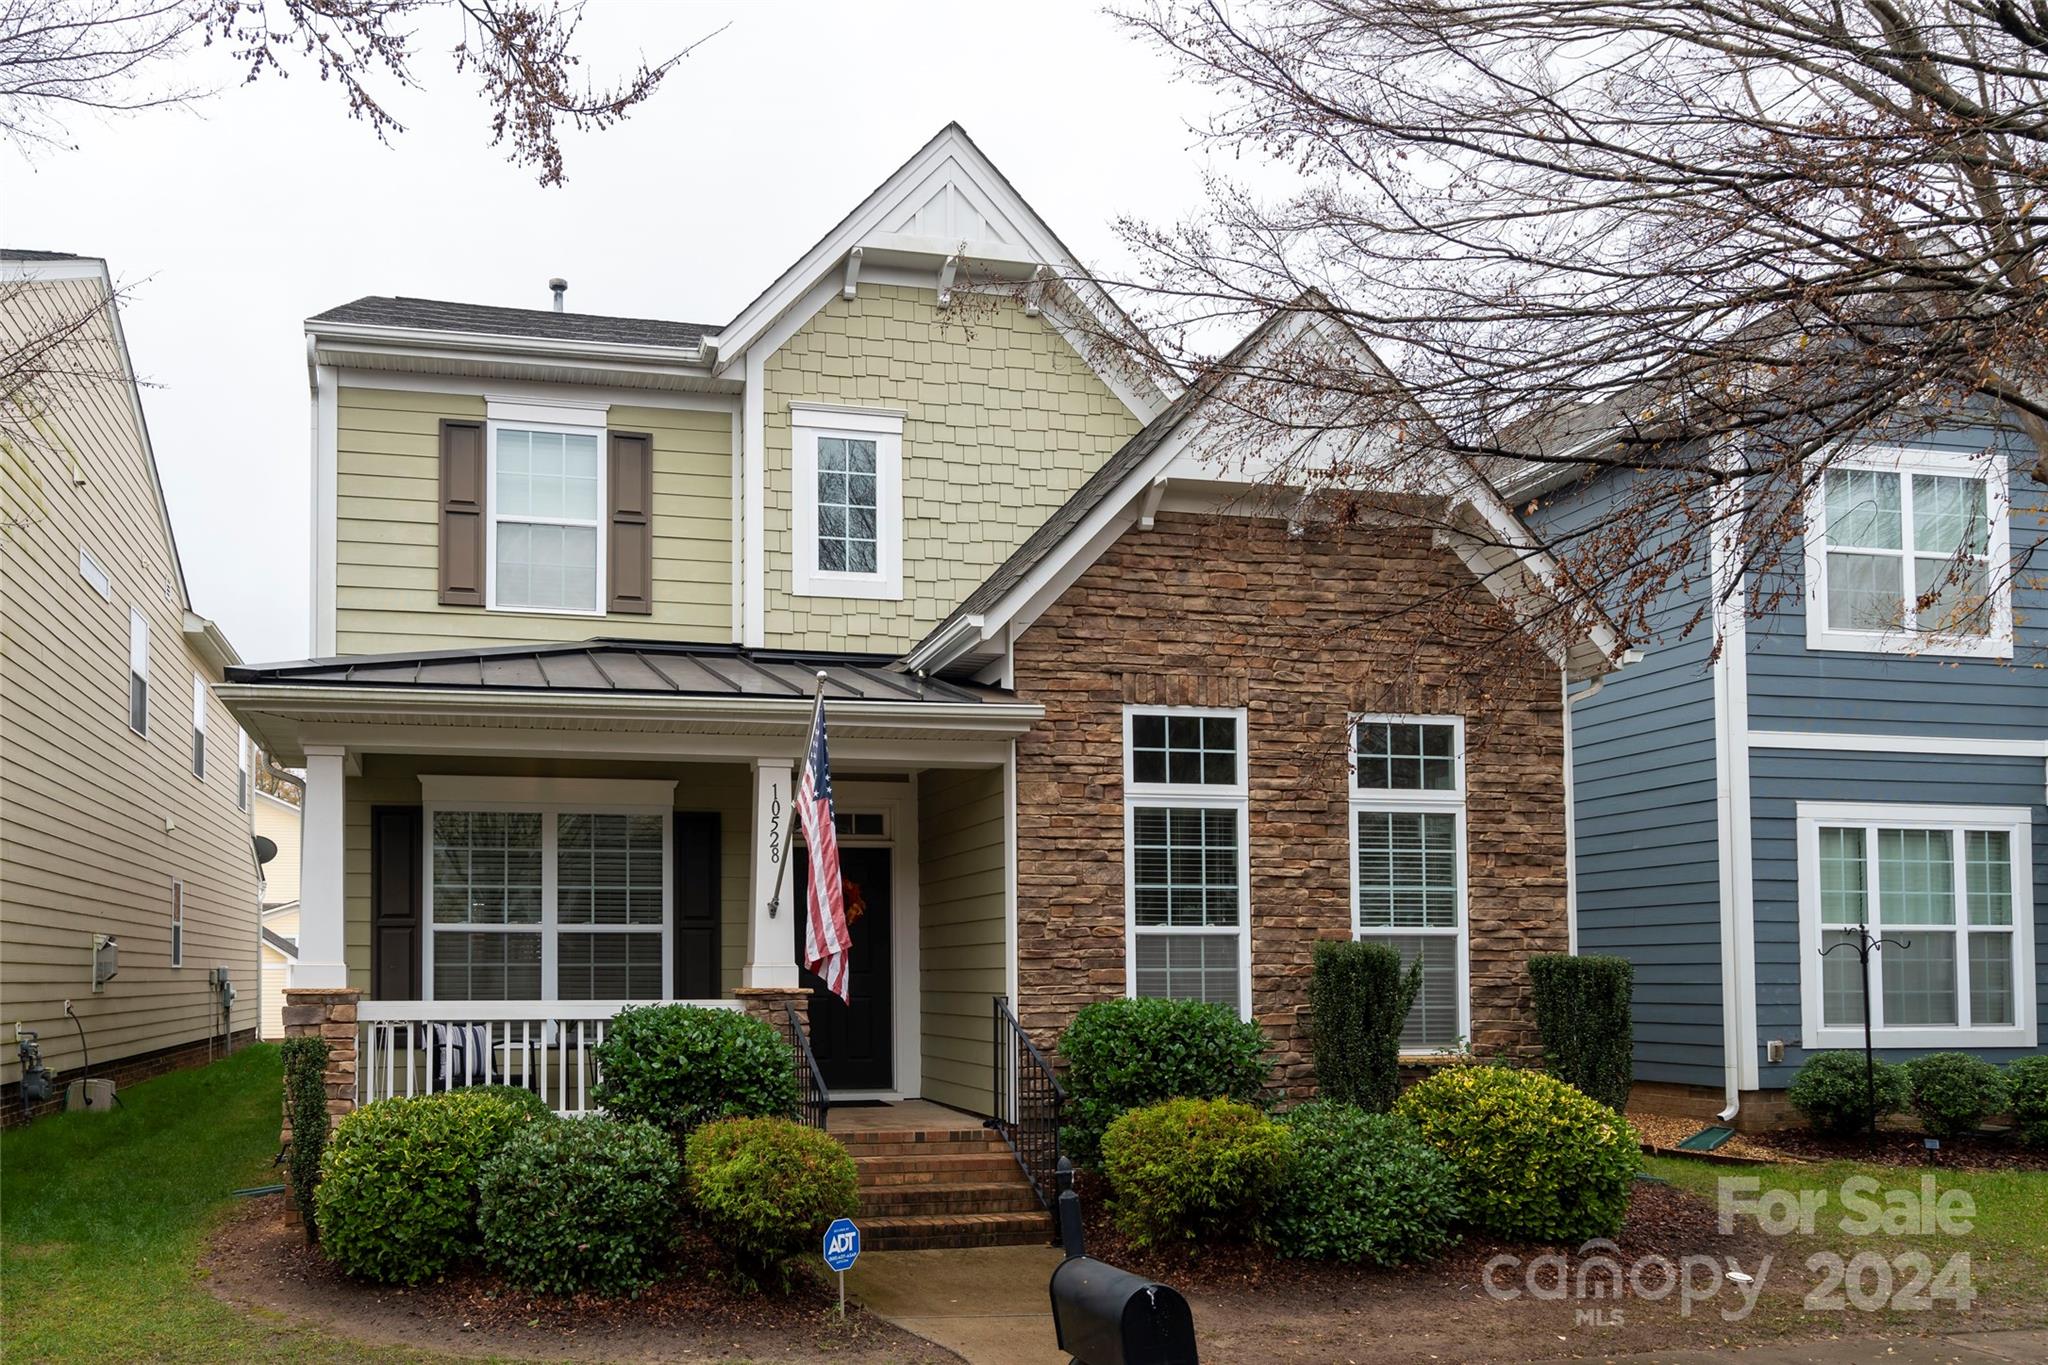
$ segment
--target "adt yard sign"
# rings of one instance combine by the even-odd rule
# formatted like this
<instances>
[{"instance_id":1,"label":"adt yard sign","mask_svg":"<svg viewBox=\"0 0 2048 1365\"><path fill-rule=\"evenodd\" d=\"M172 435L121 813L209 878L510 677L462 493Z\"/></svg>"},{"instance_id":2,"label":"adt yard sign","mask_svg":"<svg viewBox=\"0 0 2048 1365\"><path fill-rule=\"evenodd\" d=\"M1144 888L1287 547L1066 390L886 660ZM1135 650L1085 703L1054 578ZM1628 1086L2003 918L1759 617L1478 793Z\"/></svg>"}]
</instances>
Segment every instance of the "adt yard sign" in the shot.
<instances>
[{"instance_id":1,"label":"adt yard sign","mask_svg":"<svg viewBox=\"0 0 2048 1365\"><path fill-rule=\"evenodd\" d=\"M831 1224L824 1234L822 1254L829 1269L842 1273L854 1266L860 1251L860 1234L855 1224L850 1219L840 1218Z\"/></svg>"}]
</instances>

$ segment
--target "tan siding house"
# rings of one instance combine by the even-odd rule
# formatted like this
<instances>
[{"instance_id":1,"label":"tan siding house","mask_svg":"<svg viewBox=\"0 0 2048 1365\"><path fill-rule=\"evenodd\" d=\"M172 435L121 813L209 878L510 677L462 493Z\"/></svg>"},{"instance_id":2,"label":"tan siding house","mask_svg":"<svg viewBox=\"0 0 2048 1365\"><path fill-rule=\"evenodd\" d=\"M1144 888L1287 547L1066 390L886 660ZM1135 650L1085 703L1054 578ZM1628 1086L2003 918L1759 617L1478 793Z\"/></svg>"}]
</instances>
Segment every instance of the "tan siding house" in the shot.
<instances>
[{"instance_id":1,"label":"tan siding house","mask_svg":"<svg viewBox=\"0 0 2048 1365\"><path fill-rule=\"evenodd\" d=\"M103 262L7 252L0 259L0 346L10 347L81 318L65 367L81 377L44 383L0 406L0 831L0 989L12 1020L40 1032L46 1064L60 1072L80 1063L76 1032L61 1008L70 999L86 1029L96 1073L145 1055L205 1046L210 1037L253 1030L258 1007L257 880L247 805L249 747L212 689L235 658L217 631L190 609ZM119 974L95 990L91 965L94 934L110 934L118 942ZM229 1014L209 978L225 967L238 995ZM0 1057L0 1082L19 1081L12 1048ZM133 712L131 675L139 663L145 692Z\"/></svg>"}]
</instances>

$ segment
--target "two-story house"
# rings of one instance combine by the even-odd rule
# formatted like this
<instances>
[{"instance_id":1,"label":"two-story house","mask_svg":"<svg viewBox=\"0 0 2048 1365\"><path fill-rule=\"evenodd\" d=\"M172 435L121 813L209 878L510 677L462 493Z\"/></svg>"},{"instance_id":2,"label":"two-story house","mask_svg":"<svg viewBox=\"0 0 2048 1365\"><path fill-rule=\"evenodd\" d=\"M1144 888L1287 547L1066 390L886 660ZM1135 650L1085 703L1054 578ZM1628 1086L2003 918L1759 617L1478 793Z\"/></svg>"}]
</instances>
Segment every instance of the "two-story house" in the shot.
<instances>
[{"instance_id":1,"label":"two-story house","mask_svg":"<svg viewBox=\"0 0 2048 1365\"><path fill-rule=\"evenodd\" d=\"M1804 502L1801 539L1757 583L1741 579L1733 518L1694 543L1691 564L1657 604L1643 661L1587 688L1571 707L1576 863L1576 940L1581 951L1618 954L1635 962L1636 1073L1644 1089L1750 1126L1784 1120L1783 1090L1811 1051L1864 1046L1864 974L1854 944L1863 925L1880 939L1868 970L1872 1041L1885 1059L1956 1049L2003 1061L2041 1049L2048 970L2048 821L2048 593L2036 564L2048 521L2048 490L2029 475L2037 457L2031 445L1987 420L1871 434L1832 458ZM1658 471L1562 465L1513 486L1518 501L1535 500L1531 522L1555 545L1635 505ZM1589 454L1609 437L1582 425L1573 440Z\"/></svg>"},{"instance_id":2,"label":"two-story house","mask_svg":"<svg viewBox=\"0 0 2048 1365\"><path fill-rule=\"evenodd\" d=\"M9 1021L39 1034L44 1063L63 1082L74 1078L89 1052L93 1075L121 1081L204 1058L255 1033L258 996L258 871L250 829L252 747L211 688L238 659L219 629L192 610L106 262L55 252L0 250L0 353L8 356L0 400L0 989ZM0 1058L0 1120L21 1118L20 1067L11 1038Z\"/></svg>"},{"instance_id":3,"label":"two-story house","mask_svg":"<svg viewBox=\"0 0 2048 1365\"><path fill-rule=\"evenodd\" d=\"M367 1098L474 1074L448 1048L486 1028L492 1076L537 1082L565 1110L587 1103L587 1048L622 1002L675 999L744 1007L801 1023L832 1098L921 1099L1013 1119L1023 1070L1087 1001L1131 993L1210 1000L1262 1022L1294 1079L1309 955L1318 938L1372 935L1423 961L1427 985L1410 1026L1414 1049L1530 1050L1525 956L1566 947L1562 692L1611 665L1605 629L1536 639L1504 603L1541 590L1541 559L1501 553L1527 533L1476 475L1446 475L1441 530L1294 522L1245 492L1255 476L1227 457L1209 389L1165 392L1091 338L1131 325L957 125L941 131L733 319L719 326L388 298L362 298L306 322L313 410L316 659L232 670L229 703L269 752L306 773L295 987L286 1022L357 1018L356 1092ZM799 965L801 857L774 892L794 835L791 781L822 676L854 941L849 1004L818 991ZM1271 321L1244 344L1357 345L1306 309ZM1401 610L1424 595L1463 604L1424 625ZM1480 686L1466 665L1482 649L1497 667Z\"/></svg>"}]
</instances>

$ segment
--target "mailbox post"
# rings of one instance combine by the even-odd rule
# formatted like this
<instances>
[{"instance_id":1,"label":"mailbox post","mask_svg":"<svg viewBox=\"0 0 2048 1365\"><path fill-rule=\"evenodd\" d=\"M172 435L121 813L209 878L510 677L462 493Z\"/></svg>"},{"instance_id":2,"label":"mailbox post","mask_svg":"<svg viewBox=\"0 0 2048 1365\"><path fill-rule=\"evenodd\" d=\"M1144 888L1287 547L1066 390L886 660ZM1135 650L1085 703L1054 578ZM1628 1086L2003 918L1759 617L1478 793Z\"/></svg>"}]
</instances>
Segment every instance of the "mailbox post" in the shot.
<instances>
[{"instance_id":1,"label":"mailbox post","mask_svg":"<svg viewBox=\"0 0 2048 1365\"><path fill-rule=\"evenodd\" d=\"M1078 1365L1199 1365L1190 1307L1177 1291L1084 1255L1078 1193L1073 1189L1071 1164L1063 1157L1058 1168L1058 1210L1065 1260L1054 1269L1049 1286L1058 1346Z\"/></svg>"}]
</instances>

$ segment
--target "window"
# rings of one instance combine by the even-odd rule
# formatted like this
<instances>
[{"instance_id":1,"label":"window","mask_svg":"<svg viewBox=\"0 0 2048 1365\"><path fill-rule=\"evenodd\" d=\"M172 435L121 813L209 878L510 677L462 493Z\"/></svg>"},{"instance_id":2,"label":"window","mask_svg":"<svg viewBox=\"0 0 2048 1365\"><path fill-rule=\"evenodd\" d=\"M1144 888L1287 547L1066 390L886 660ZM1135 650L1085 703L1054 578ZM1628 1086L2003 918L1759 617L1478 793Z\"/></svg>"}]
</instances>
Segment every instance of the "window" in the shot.
<instances>
[{"instance_id":1,"label":"window","mask_svg":"<svg viewBox=\"0 0 2048 1365\"><path fill-rule=\"evenodd\" d=\"M169 950L171 967L182 968L184 956L184 886L182 880L172 879L171 886L170 941Z\"/></svg>"},{"instance_id":2,"label":"window","mask_svg":"<svg viewBox=\"0 0 2048 1365\"><path fill-rule=\"evenodd\" d=\"M129 723L132 730L139 735L147 736L147 705L149 666L149 631L148 622L139 611L131 608L129 654L130 673L129 688Z\"/></svg>"},{"instance_id":3,"label":"window","mask_svg":"<svg viewBox=\"0 0 2048 1365\"><path fill-rule=\"evenodd\" d=\"M1126 710L1127 979L1131 995L1222 1003L1249 1018L1250 980L1245 712L1180 708Z\"/></svg>"},{"instance_id":4,"label":"window","mask_svg":"<svg viewBox=\"0 0 2048 1365\"><path fill-rule=\"evenodd\" d=\"M236 799L238 808L245 811L249 810L251 781L250 762L250 746L247 733L238 729L238 770Z\"/></svg>"},{"instance_id":5,"label":"window","mask_svg":"<svg viewBox=\"0 0 2048 1365\"><path fill-rule=\"evenodd\" d=\"M879 811L856 811L834 810L835 835L841 839L881 839L887 837L887 824L885 812Z\"/></svg>"},{"instance_id":6,"label":"window","mask_svg":"<svg viewBox=\"0 0 2048 1365\"><path fill-rule=\"evenodd\" d=\"M901 414L797 406L792 407L794 507L794 591L800 595L901 599Z\"/></svg>"},{"instance_id":7,"label":"window","mask_svg":"<svg viewBox=\"0 0 2048 1365\"><path fill-rule=\"evenodd\" d=\"M499 425L490 426L491 450L488 600L492 608L599 614L603 612L605 475L601 429Z\"/></svg>"},{"instance_id":8,"label":"window","mask_svg":"<svg viewBox=\"0 0 2048 1365\"><path fill-rule=\"evenodd\" d=\"M203 782L205 775L206 716L208 695L204 677L196 674L193 681L193 731L191 760L193 775Z\"/></svg>"},{"instance_id":9,"label":"window","mask_svg":"<svg viewBox=\"0 0 2048 1365\"><path fill-rule=\"evenodd\" d=\"M2009 656L2011 645L2008 497L2003 461L1933 450L1875 452L1832 465L1823 472L1808 527L1808 645L1819 649L1894 650Z\"/></svg>"},{"instance_id":10,"label":"window","mask_svg":"<svg viewBox=\"0 0 2048 1365\"><path fill-rule=\"evenodd\" d=\"M103 600L111 601L112 595L111 580L106 571L85 548L80 548L78 565L81 576Z\"/></svg>"},{"instance_id":11,"label":"window","mask_svg":"<svg viewBox=\"0 0 2048 1365\"><path fill-rule=\"evenodd\" d=\"M1798 816L1805 1041L1807 1047L1859 1046L1863 1028L1863 976L1855 945L1864 926L1882 940L1870 959L1870 1003L1874 1039L1882 1046L2033 1046L2030 819L2025 809L1800 804Z\"/></svg>"},{"instance_id":12,"label":"window","mask_svg":"<svg viewBox=\"0 0 2048 1365\"><path fill-rule=\"evenodd\" d=\"M1451 1050L1469 1035L1464 859L1463 725L1458 718L1362 717L1354 719L1350 805L1353 839L1354 933L1358 939L1388 944L1399 952L1405 966L1422 963L1421 986L1402 1032L1402 1051L1416 1053Z\"/></svg>"},{"instance_id":13,"label":"window","mask_svg":"<svg viewBox=\"0 0 2048 1365\"><path fill-rule=\"evenodd\" d=\"M438 1000L659 1000L669 994L669 809L463 808L429 806L430 932L426 960L430 998Z\"/></svg>"}]
</instances>

